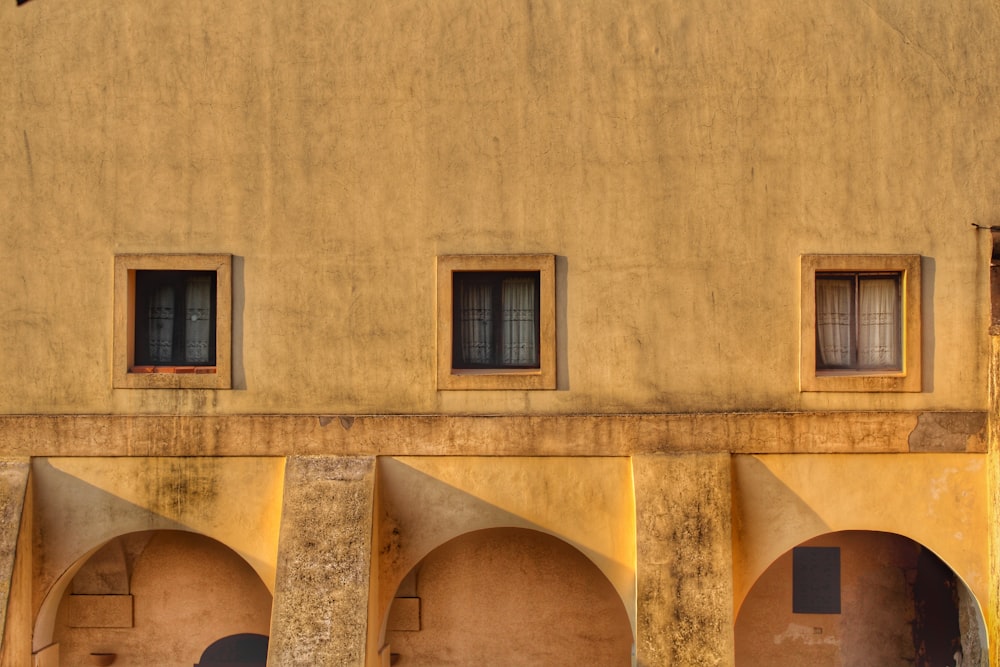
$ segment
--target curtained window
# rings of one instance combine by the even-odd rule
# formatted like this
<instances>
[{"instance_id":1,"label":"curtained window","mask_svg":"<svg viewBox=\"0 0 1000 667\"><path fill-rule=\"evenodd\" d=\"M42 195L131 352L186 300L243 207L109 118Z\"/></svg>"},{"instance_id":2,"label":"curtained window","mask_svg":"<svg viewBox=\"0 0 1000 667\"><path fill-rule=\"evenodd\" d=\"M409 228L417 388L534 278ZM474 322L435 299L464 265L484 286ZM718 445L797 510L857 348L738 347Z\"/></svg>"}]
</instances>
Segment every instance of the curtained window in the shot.
<instances>
[{"instance_id":1,"label":"curtained window","mask_svg":"<svg viewBox=\"0 0 1000 667\"><path fill-rule=\"evenodd\" d=\"M140 270L135 272L135 323L134 362L136 366L214 366L216 362L216 272L207 271Z\"/></svg>"},{"instance_id":2,"label":"curtained window","mask_svg":"<svg viewBox=\"0 0 1000 667\"><path fill-rule=\"evenodd\" d=\"M538 272L455 272L453 291L453 366L460 369L522 369L539 368L540 329L539 324L540 281Z\"/></svg>"},{"instance_id":3,"label":"curtained window","mask_svg":"<svg viewBox=\"0 0 1000 667\"><path fill-rule=\"evenodd\" d=\"M902 369L902 324L901 277L899 273L817 273L815 278L816 302L816 369L897 370Z\"/></svg>"}]
</instances>

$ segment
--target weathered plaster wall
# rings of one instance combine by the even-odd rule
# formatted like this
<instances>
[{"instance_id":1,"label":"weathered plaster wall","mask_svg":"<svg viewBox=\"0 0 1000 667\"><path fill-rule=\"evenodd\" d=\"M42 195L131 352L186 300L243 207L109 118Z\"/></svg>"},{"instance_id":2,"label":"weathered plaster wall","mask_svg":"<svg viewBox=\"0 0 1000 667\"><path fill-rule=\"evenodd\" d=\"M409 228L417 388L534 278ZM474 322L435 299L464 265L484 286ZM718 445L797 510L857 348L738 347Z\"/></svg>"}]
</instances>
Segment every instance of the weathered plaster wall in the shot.
<instances>
[{"instance_id":1,"label":"weathered plaster wall","mask_svg":"<svg viewBox=\"0 0 1000 667\"><path fill-rule=\"evenodd\" d=\"M737 610L758 577L783 553L802 542L825 533L843 530L870 530L901 534L935 552L969 587L985 610L989 596L989 574L986 469L986 455L925 454L891 455L835 455L799 457L793 455L733 456L734 484L734 565L735 601Z\"/></svg>"},{"instance_id":2,"label":"weathered plaster wall","mask_svg":"<svg viewBox=\"0 0 1000 667\"><path fill-rule=\"evenodd\" d=\"M298 3L86 0L72 4L36 2L0 6L0 40L7 52L0 66L0 263L14 279L0 283L1 413L556 413L762 409L983 409L987 240L968 223L994 223L1000 165L984 157L1000 136L997 106L1000 16L986 0L947 7L929 0L846 3L624 2L465 3L452 0L403 7L384 2ZM918 253L924 256L924 393L855 395L797 392L798 256L812 252ZM440 253L548 252L558 255L559 392L436 392L435 388L433 259ZM111 390L112 257L119 252L225 252L235 254L234 391Z\"/></svg>"},{"instance_id":3,"label":"weathered plaster wall","mask_svg":"<svg viewBox=\"0 0 1000 667\"><path fill-rule=\"evenodd\" d=\"M278 578L275 625L282 660L294 650L289 630L303 618L322 637L324 601L310 598L297 564L346 567L336 544L311 561L312 506L372 513L375 455L635 456L637 534L609 551L614 562L638 561L636 622L640 664L724 664L731 654L732 603L784 548L830 527L898 529L903 517L982 595L986 576L980 454L904 464L916 452L984 452L988 240L968 223L995 224L1000 164L990 157L999 137L1000 13L986 0L955 6L922 0L845 3L624 0L468 3L454 0L404 6L390 2L286 3L174 0L61 3L0 4L0 264L9 278L0 282L0 453L123 459L37 461L35 603L50 624L66 578L88 553L123 529L196 529L231 545L271 585L275 578L282 463L188 463L127 457L337 455L365 462L357 478L339 481L295 467L302 489L287 494L285 572ZM923 392L911 394L800 393L797 389L800 253L919 253L923 258ZM435 386L434 257L442 253L556 253L558 391L438 392ZM111 386L113 256L125 252L234 254L233 390L114 390ZM737 465L736 539L730 542L729 453L894 452L908 456L858 459L856 466L810 455ZM338 645L306 646L303 663L359 661L357 618ZM538 523L556 535L587 517L575 502ZM540 498L552 475L526 475L513 498ZM365 569L350 571L351 618L363 606ZM347 527L323 516L353 539L375 543L371 525ZM423 491L437 487L449 465L434 462ZM396 583L382 572L376 596L384 606ZM837 496L843 476L858 480L857 495ZM916 501L899 489L924 481ZM938 521L921 521L915 507L934 510ZM812 498L814 486L845 508ZM445 520L427 511L422 526ZM616 477L623 499L632 486ZM239 494L248 479L256 495Z\"/></svg>"},{"instance_id":4,"label":"weathered plaster wall","mask_svg":"<svg viewBox=\"0 0 1000 667\"><path fill-rule=\"evenodd\" d=\"M169 416L128 415L42 416L0 416L0 451L22 455L49 456L204 456L369 455L614 456L668 452L761 453L835 453L986 452L986 412L863 412L640 414L586 415L501 415L479 416L409 415L388 416L316 415Z\"/></svg>"},{"instance_id":5,"label":"weathered plaster wall","mask_svg":"<svg viewBox=\"0 0 1000 667\"><path fill-rule=\"evenodd\" d=\"M413 595L419 599L419 630L388 632L387 639L392 654L399 654L400 665L448 666L485 665L566 666L587 664L626 667L632 664L633 631L623 602L604 574L585 555L566 542L535 530L499 528L467 533L437 548L420 562L414 575Z\"/></svg>"}]
</instances>

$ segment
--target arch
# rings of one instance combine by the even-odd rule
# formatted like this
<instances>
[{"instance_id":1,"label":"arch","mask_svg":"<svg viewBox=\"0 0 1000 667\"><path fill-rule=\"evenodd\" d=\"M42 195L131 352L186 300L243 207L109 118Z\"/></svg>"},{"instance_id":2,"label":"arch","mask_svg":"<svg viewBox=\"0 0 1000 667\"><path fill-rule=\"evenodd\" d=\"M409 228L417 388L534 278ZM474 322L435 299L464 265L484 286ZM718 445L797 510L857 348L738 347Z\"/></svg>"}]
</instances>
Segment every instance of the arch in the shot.
<instances>
[{"instance_id":1,"label":"arch","mask_svg":"<svg viewBox=\"0 0 1000 667\"><path fill-rule=\"evenodd\" d=\"M955 653L960 654L963 667L988 665L985 620L974 594L963 579L932 550L902 534L870 530L831 531L800 543L775 559L752 585L737 612L735 630L737 664L797 665L802 664L848 664L862 667L895 664L955 666ZM831 576L840 608L809 607L809 602L824 601L812 594L823 588L826 575ZM837 550L831 571L810 566L807 556Z\"/></svg>"},{"instance_id":2,"label":"arch","mask_svg":"<svg viewBox=\"0 0 1000 667\"><path fill-rule=\"evenodd\" d=\"M453 665L468 664L575 664L582 663L631 665L633 635L627 611L615 588L593 561L570 543L544 532L530 529L497 527L465 532L430 551L404 578L382 624L391 652L417 664ZM408 599L409 617L400 621L401 599ZM390 620L405 627L390 627Z\"/></svg>"},{"instance_id":3,"label":"arch","mask_svg":"<svg viewBox=\"0 0 1000 667\"><path fill-rule=\"evenodd\" d=\"M128 534L152 530L186 531L215 539L238 553L257 573L269 591L273 591L285 459L266 457L62 457L32 459L32 469L35 529L44 537L36 580L43 598L35 614L32 651L39 651L50 643L57 608L70 581L88 557L111 541ZM257 491L248 497L244 489L253 487Z\"/></svg>"},{"instance_id":4,"label":"arch","mask_svg":"<svg viewBox=\"0 0 1000 667\"><path fill-rule=\"evenodd\" d=\"M407 575L427 555L449 541L476 530L499 528L516 528L539 531L565 541L591 560L614 586L628 614L634 636L636 624L635 510L631 459L621 457L489 457L416 456L412 457L378 457L378 502L379 582L369 637L369 649L374 651L385 643L384 630L393 594Z\"/></svg>"},{"instance_id":5,"label":"arch","mask_svg":"<svg viewBox=\"0 0 1000 667\"><path fill-rule=\"evenodd\" d=\"M214 538L190 531L154 530L122 534L87 552L72 564L42 602L50 616L39 613L35 622L35 633L48 632L49 636L35 645L58 643L62 662L68 664L82 661L90 651L114 652L145 664L193 665L204 647L220 636L269 633L272 596L256 570L234 550ZM190 655L182 655L178 648L184 646Z\"/></svg>"},{"instance_id":6,"label":"arch","mask_svg":"<svg viewBox=\"0 0 1000 667\"><path fill-rule=\"evenodd\" d=\"M932 550L960 575L979 601L989 597L987 532L981 528L988 520L985 457L967 454L871 454L853 453L813 455L792 454L734 455L734 520L741 528L734 533L734 581L735 605L738 609L751 586L780 555L811 538L838 531L857 530L880 531L904 536ZM908 493L912 489L932 489L933 493ZM892 470L891 483L885 471Z\"/></svg>"},{"instance_id":7,"label":"arch","mask_svg":"<svg viewBox=\"0 0 1000 667\"><path fill-rule=\"evenodd\" d=\"M268 639L266 635L251 633L241 633L227 636L215 641L204 651L195 667L264 667L267 659Z\"/></svg>"}]
</instances>

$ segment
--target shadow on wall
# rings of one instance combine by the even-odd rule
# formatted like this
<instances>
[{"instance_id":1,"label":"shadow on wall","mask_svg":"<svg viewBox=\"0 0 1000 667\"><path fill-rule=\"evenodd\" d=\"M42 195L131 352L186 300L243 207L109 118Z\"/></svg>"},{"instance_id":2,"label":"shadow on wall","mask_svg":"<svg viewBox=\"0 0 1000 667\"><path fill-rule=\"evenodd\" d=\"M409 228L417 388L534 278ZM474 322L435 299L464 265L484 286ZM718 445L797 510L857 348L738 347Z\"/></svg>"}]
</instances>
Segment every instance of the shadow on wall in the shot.
<instances>
[{"instance_id":1,"label":"shadow on wall","mask_svg":"<svg viewBox=\"0 0 1000 667\"><path fill-rule=\"evenodd\" d=\"M482 664L509 665L631 665L632 633L629 619L619 595L597 566L578 550L556 537L530 529L496 528L471 532L453 539L429 553L402 582L390 610L387 640L395 664L437 666Z\"/></svg>"}]
</instances>

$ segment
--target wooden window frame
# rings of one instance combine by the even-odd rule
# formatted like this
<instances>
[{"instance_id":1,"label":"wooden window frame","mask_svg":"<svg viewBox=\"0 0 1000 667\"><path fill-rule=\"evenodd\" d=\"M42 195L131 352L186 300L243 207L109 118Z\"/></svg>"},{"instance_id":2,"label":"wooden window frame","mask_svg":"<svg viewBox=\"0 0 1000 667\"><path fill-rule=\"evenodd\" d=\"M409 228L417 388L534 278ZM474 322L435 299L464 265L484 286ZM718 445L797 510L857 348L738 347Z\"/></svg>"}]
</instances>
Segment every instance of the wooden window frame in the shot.
<instances>
[{"instance_id":1,"label":"wooden window frame","mask_svg":"<svg viewBox=\"0 0 1000 667\"><path fill-rule=\"evenodd\" d=\"M446 255L437 257L437 390L549 390L556 389L555 256L550 254L526 255ZM454 293L455 273L469 273L473 272L492 273L537 272L539 283L539 364L537 368L457 368L453 361L454 343Z\"/></svg>"},{"instance_id":2,"label":"wooden window frame","mask_svg":"<svg viewBox=\"0 0 1000 667\"><path fill-rule=\"evenodd\" d=\"M114 288L113 388L133 389L231 389L232 276L232 256L225 254L124 254L115 256ZM214 272L216 276L215 329L215 366L148 365L140 366L135 365L136 291L136 271L201 271Z\"/></svg>"},{"instance_id":3,"label":"wooden window frame","mask_svg":"<svg viewBox=\"0 0 1000 667\"><path fill-rule=\"evenodd\" d=\"M917 255L801 255L800 391L857 392L920 392L922 388L921 359L921 257ZM894 274L899 276L900 299L903 310L901 321L901 369L860 368L830 369L817 369L816 354L816 274L839 274Z\"/></svg>"}]
</instances>

